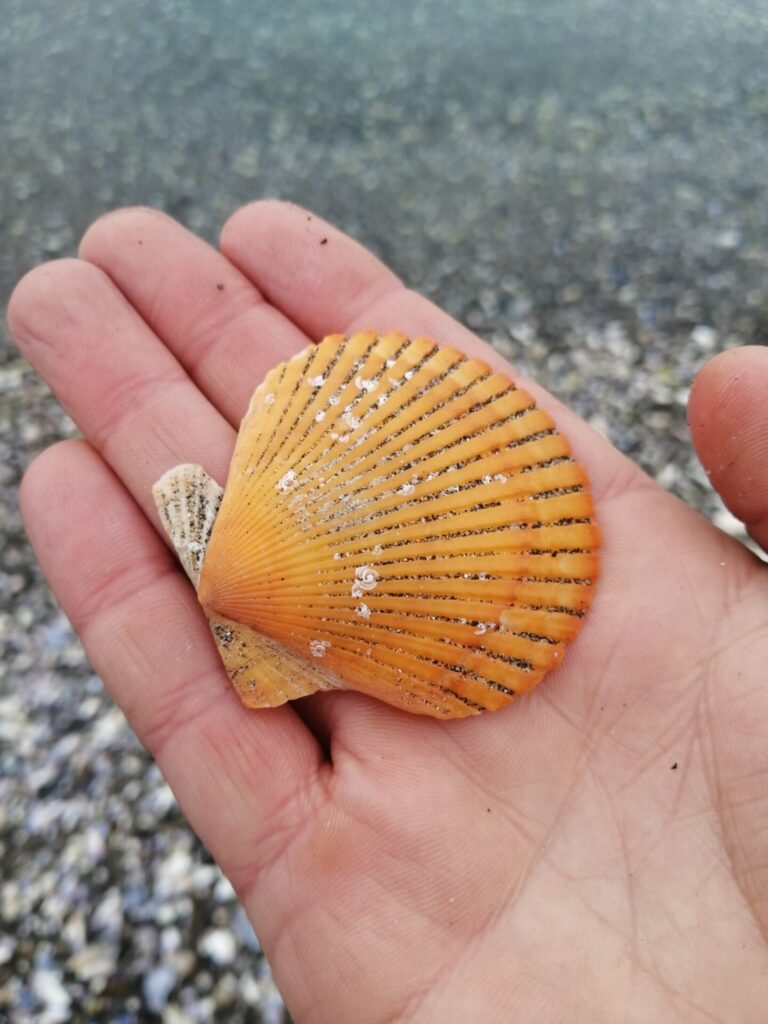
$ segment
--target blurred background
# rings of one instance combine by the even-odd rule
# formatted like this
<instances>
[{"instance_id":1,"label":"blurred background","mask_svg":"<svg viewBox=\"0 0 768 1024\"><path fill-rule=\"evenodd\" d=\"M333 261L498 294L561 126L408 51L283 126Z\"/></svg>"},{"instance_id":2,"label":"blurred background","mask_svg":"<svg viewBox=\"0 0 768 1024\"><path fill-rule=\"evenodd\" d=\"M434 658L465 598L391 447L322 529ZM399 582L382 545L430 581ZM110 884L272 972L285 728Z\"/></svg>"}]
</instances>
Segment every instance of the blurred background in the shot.
<instances>
[{"instance_id":1,"label":"blurred background","mask_svg":"<svg viewBox=\"0 0 768 1024\"><path fill-rule=\"evenodd\" d=\"M768 11L764 0L450 0L389 0L385 3L167 0L156 2L4 0L0 32L0 297L4 302L21 273L44 260L72 255L87 224L116 205L143 203L160 207L212 242L230 211L256 196L281 196L311 207L366 243L403 276L572 406L661 483L738 537L742 529L717 502L690 448L684 412L692 377L705 360L724 347L768 341ZM110 703L34 564L17 511L17 486L25 465L45 446L77 431L0 330L0 1019L12 1022L280 1022L284 1011L257 941L229 886L190 831L153 764Z\"/></svg>"}]
</instances>

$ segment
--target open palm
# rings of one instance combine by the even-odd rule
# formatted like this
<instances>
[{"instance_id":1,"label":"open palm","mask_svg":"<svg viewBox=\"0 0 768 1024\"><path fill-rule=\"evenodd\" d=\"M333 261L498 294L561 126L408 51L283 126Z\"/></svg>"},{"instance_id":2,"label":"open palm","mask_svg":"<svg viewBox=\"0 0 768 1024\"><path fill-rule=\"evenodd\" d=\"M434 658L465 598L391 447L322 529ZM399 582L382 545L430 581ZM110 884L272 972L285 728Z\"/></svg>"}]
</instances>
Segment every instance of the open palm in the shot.
<instances>
[{"instance_id":1,"label":"open palm","mask_svg":"<svg viewBox=\"0 0 768 1024\"><path fill-rule=\"evenodd\" d=\"M14 337L82 429L87 440L61 443L33 463L21 491L24 514L38 558L93 663L164 772L192 824L229 876L250 914L291 1011L299 1022L467 1021L765 1022L768 1009L768 584L763 564L662 490L535 384L523 383L555 417L590 476L603 538L602 575L592 610L561 668L531 694L496 714L446 723L407 715L354 693L321 694L295 705L259 712L243 710L224 673L194 595L160 535L150 486L169 466L197 461L223 483L237 425L264 371L326 333L364 327L428 335L503 368L503 360L338 231L297 207L268 201L243 208L225 226L220 253L153 210L125 210L102 219L85 235L79 259L47 264L25 277L12 297L8 320ZM768 456L760 394L768 383L768 352L747 348L716 358L694 388L691 417L699 452L724 497L763 543L768 535Z\"/></svg>"}]
</instances>

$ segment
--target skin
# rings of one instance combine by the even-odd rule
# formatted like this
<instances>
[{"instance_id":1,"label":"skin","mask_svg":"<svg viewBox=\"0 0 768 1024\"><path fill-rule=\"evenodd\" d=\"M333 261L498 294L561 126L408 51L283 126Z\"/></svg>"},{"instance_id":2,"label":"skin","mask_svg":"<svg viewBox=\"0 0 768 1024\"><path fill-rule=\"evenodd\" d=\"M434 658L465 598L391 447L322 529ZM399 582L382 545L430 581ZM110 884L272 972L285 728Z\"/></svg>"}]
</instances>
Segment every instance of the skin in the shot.
<instances>
[{"instance_id":1,"label":"skin","mask_svg":"<svg viewBox=\"0 0 768 1024\"><path fill-rule=\"evenodd\" d=\"M657 485L534 383L521 381L554 416L590 475L603 538L601 579L592 609L561 667L533 693L496 714L447 723L410 716L353 693L326 694L267 712L244 711L227 682L193 593L164 542L149 488L162 472L181 461L199 462L223 483L238 421L256 384L270 366L327 333L366 327L429 335L503 368L503 360L335 228L294 205L263 201L241 209L225 224L218 252L157 211L120 210L95 222L82 241L79 259L45 264L20 281L9 307L12 336L82 429L85 440L57 444L32 463L20 496L33 547L61 604L82 638L90 659L170 782L188 819L233 882L258 933L296 1021L366 1024L480 1020L649 1022L764 1022L768 1006L768 586L764 564ZM768 350L746 347L717 356L703 369L692 390L689 419L699 456L726 503L764 547L768 541Z\"/></svg>"}]
</instances>

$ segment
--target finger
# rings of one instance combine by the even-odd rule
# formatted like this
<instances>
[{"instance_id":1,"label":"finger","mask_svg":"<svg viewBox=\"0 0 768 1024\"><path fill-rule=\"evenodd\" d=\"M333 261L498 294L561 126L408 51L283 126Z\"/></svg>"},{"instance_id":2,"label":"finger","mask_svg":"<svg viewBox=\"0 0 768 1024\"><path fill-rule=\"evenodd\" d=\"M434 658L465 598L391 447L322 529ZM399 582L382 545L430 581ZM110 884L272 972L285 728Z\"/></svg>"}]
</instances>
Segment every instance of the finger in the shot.
<instances>
[{"instance_id":1,"label":"finger","mask_svg":"<svg viewBox=\"0 0 768 1024\"><path fill-rule=\"evenodd\" d=\"M130 208L113 212L97 220L86 233L80 245L80 256L102 269L170 350L203 392L231 423L238 423L256 385L273 366L306 346L310 340L299 328L266 301L255 286L222 254L161 212L145 208Z\"/></svg>"},{"instance_id":2,"label":"finger","mask_svg":"<svg viewBox=\"0 0 768 1024\"><path fill-rule=\"evenodd\" d=\"M359 316L394 294L402 298L403 286L400 279L363 246L329 223L297 205L267 199L244 206L226 222L221 235L221 250L265 295L316 341L328 334L350 329ZM390 328L384 324L374 324L373 329L384 331Z\"/></svg>"},{"instance_id":3,"label":"finger","mask_svg":"<svg viewBox=\"0 0 768 1024\"><path fill-rule=\"evenodd\" d=\"M223 229L220 248L256 286L267 299L315 339L332 332L350 332L357 328L404 331L413 337L426 334L442 344L455 345L469 355L481 358L494 368L510 374L510 365L490 347L425 298L405 288L398 278L365 248L328 223L295 205L264 200L245 207L233 215ZM622 493L645 479L639 470L578 417L532 381L514 373L515 380L549 410L568 435L579 457L587 461L593 487L603 495Z\"/></svg>"},{"instance_id":4,"label":"finger","mask_svg":"<svg viewBox=\"0 0 768 1024\"><path fill-rule=\"evenodd\" d=\"M712 483L731 512L745 523L750 534L764 549L768 550L768 407L764 401L768 389L768 349L756 346L748 346L721 353L708 362L696 377L691 392L688 413L689 425L699 458Z\"/></svg>"},{"instance_id":5,"label":"finger","mask_svg":"<svg viewBox=\"0 0 768 1024\"><path fill-rule=\"evenodd\" d=\"M8 318L10 329L21 351L48 383L88 439L100 451L142 507L158 522L150 487L164 471L182 461L200 462L215 479L224 482L234 440L234 431L183 371L179 364L103 272L83 260L65 260L38 267L21 280L10 300Z\"/></svg>"},{"instance_id":6,"label":"finger","mask_svg":"<svg viewBox=\"0 0 768 1024\"><path fill-rule=\"evenodd\" d=\"M292 711L285 707L257 713L249 712L239 702L226 677L193 593L144 516L103 461L85 442L71 440L49 449L30 466L21 489L22 511L36 555L64 611L83 640L88 656L140 738L152 752L194 828L239 889L246 888L257 871L279 854L274 845L288 840L293 826L297 825L321 760L318 746Z\"/></svg>"}]
</instances>

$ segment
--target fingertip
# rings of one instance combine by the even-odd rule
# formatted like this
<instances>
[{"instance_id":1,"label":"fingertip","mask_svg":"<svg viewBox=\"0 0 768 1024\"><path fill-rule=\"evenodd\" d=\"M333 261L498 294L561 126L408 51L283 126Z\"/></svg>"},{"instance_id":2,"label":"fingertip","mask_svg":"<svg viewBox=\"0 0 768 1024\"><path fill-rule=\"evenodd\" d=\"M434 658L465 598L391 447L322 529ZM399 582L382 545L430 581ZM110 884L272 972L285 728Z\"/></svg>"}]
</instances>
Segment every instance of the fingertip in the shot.
<instances>
[{"instance_id":1,"label":"fingertip","mask_svg":"<svg viewBox=\"0 0 768 1024\"><path fill-rule=\"evenodd\" d=\"M259 229L268 230L275 226L279 227L294 219L299 219L303 216L308 223L316 217L313 213L291 202L271 197L265 197L250 202L238 208L225 222L220 233L220 246L223 251L233 246L237 246L243 235L248 235Z\"/></svg>"},{"instance_id":2,"label":"fingertip","mask_svg":"<svg viewBox=\"0 0 768 1024\"><path fill-rule=\"evenodd\" d=\"M733 388L746 375L756 372L760 374L768 374L768 348L754 345L729 349L719 353L706 362L694 379L692 386L688 412L692 427L700 424L702 416L706 419L713 406L719 410L721 405L733 399Z\"/></svg>"},{"instance_id":3,"label":"fingertip","mask_svg":"<svg viewBox=\"0 0 768 1024\"><path fill-rule=\"evenodd\" d=\"M67 311L70 305L69 298L73 290L77 289L85 264L77 258L66 258L47 262L31 269L19 280L10 296L7 307L7 320L9 331L19 345L28 335L39 333L41 324L67 316ZM96 268L87 268L93 272Z\"/></svg>"},{"instance_id":4,"label":"fingertip","mask_svg":"<svg viewBox=\"0 0 768 1024\"><path fill-rule=\"evenodd\" d=\"M19 489L19 505L32 543L36 546L39 539L39 524L51 522L50 510L56 509L57 530L65 530L74 515L79 516L80 503L76 481L86 479L82 472L83 468L92 468L94 463L102 461L88 443L81 439L67 439L55 443L35 457L24 472Z\"/></svg>"},{"instance_id":5,"label":"fingertip","mask_svg":"<svg viewBox=\"0 0 768 1024\"><path fill-rule=\"evenodd\" d=\"M697 454L713 485L731 512L744 522L752 535L765 547L768 536L768 411L765 398L768 388L768 349L760 346L745 346L718 354L701 369L692 386L688 410L689 427Z\"/></svg>"},{"instance_id":6,"label":"fingertip","mask_svg":"<svg viewBox=\"0 0 768 1024\"><path fill-rule=\"evenodd\" d=\"M148 224L152 225L158 221L176 223L170 216L158 209L143 205L116 208L98 217L86 230L80 242L78 252L81 259L98 262L104 248L111 249L117 235L123 239L132 238L138 246L142 243L142 232Z\"/></svg>"},{"instance_id":7,"label":"fingertip","mask_svg":"<svg viewBox=\"0 0 768 1024\"><path fill-rule=\"evenodd\" d=\"M704 365L693 381L687 412L689 427L700 458L719 454L726 439L730 439L736 429L742 430L761 411L768 375L768 349L758 346L744 346L719 353Z\"/></svg>"},{"instance_id":8,"label":"fingertip","mask_svg":"<svg viewBox=\"0 0 768 1024\"><path fill-rule=\"evenodd\" d=\"M251 203L235 212L222 229L220 244L223 254L239 268L269 301L308 335L318 340L330 333L349 330L376 300L403 288L399 278L362 244L316 214L292 203L269 199Z\"/></svg>"}]
</instances>

